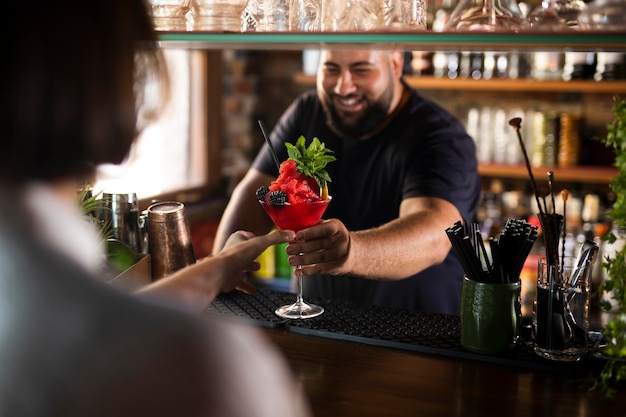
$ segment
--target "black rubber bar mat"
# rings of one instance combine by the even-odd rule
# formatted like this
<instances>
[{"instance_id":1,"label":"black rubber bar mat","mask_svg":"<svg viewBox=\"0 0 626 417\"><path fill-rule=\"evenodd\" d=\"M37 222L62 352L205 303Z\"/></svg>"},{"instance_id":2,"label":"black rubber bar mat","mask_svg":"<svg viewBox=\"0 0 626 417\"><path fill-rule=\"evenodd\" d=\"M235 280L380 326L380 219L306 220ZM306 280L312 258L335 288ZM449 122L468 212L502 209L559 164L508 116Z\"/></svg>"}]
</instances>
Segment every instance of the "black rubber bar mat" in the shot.
<instances>
[{"instance_id":1,"label":"black rubber bar mat","mask_svg":"<svg viewBox=\"0 0 626 417\"><path fill-rule=\"evenodd\" d=\"M512 351L502 355L484 355L468 351L460 343L460 318L456 316L419 312L375 306L361 307L344 301L312 299L305 300L325 307L325 312L319 317L303 320L286 320L276 316L273 311L281 305L294 303L295 294L258 289L255 294L249 295L236 291L220 295L206 310L206 314L224 314L234 318L265 327L283 327L292 332L334 339L350 341L378 346L395 348L423 353L467 359L518 367L577 375L582 375L590 370L590 360L576 362L556 362L541 358L534 354L530 342L522 339Z\"/></svg>"}]
</instances>

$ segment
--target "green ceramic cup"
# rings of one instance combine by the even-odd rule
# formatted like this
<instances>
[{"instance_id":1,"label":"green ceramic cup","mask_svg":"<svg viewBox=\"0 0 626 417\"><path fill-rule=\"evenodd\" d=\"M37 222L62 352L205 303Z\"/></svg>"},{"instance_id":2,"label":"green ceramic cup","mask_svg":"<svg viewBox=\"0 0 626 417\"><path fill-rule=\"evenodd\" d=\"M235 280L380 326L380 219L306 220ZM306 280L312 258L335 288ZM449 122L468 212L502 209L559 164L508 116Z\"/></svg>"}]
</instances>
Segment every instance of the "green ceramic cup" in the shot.
<instances>
[{"instance_id":1,"label":"green ceramic cup","mask_svg":"<svg viewBox=\"0 0 626 417\"><path fill-rule=\"evenodd\" d=\"M506 352L514 347L519 336L519 327L521 320L521 307L520 298L521 282L502 284L481 283L464 277L462 289L460 317L461 321L461 344L468 350L476 353L487 354L498 354Z\"/></svg>"}]
</instances>

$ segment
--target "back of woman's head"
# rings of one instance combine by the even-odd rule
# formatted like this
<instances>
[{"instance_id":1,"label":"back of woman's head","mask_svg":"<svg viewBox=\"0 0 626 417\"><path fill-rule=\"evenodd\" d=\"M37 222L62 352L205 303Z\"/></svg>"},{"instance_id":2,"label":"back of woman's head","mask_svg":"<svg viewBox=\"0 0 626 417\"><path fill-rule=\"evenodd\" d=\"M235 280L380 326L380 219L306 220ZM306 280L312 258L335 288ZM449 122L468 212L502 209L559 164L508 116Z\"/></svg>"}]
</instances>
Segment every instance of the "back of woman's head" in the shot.
<instances>
[{"instance_id":1,"label":"back of woman's head","mask_svg":"<svg viewBox=\"0 0 626 417\"><path fill-rule=\"evenodd\" d=\"M142 102L142 89L147 77L154 75L160 78L163 74L153 28L143 0L92 0L88 2L72 0L51 0L42 2L17 2L19 9L5 20L5 33L9 34L8 41L1 46L5 57L0 79L2 110L3 145L0 154L0 180L25 181L34 180L51 181L72 179L79 180L89 178L97 165L104 163L121 163L137 135L137 115Z\"/></svg>"}]
</instances>

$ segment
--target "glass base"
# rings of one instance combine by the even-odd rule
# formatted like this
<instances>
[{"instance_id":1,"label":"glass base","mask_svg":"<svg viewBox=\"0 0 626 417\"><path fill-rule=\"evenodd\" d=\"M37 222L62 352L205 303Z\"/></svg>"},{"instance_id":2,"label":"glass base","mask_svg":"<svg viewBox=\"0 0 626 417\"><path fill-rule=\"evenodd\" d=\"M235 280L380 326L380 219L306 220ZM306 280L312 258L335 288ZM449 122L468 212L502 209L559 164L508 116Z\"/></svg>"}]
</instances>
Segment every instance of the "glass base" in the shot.
<instances>
[{"instance_id":1,"label":"glass base","mask_svg":"<svg viewBox=\"0 0 626 417\"><path fill-rule=\"evenodd\" d=\"M538 356L555 361L572 362L580 361L587 353L587 348L570 348L562 350L547 349L535 346L534 351Z\"/></svg>"},{"instance_id":2,"label":"glass base","mask_svg":"<svg viewBox=\"0 0 626 417\"><path fill-rule=\"evenodd\" d=\"M324 312L324 308L320 306L309 304L302 302L296 302L296 303L289 305L282 306L275 310L275 314L282 318L291 319L305 319L315 317L320 315Z\"/></svg>"}]
</instances>

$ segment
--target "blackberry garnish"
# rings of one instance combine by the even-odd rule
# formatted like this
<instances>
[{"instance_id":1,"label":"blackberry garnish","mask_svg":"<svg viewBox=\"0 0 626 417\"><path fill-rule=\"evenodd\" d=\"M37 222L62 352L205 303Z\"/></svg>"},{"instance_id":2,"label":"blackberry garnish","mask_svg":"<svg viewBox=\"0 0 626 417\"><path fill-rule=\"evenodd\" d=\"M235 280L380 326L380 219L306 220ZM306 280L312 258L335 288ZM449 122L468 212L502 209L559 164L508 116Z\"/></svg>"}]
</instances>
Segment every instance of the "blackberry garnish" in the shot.
<instances>
[{"instance_id":1,"label":"blackberry garnish","mask_svg":"<svg viewBox=\"0 0 626 417\"><path fill-rule=\"evenodd\" d=\"M282 205L288 202L287 194L285 192L281 191L273 191L269 193L269 200L270 204L275 205Z\"/></svg>"},{"instance_id":2,"label":"blackberry garnish","mask_svg":"<svg viewBox=\"0 0 626 417\"><path fill-rule=\"evenodd\" d=\"M265 198L266 196L269 192L269 188L265 186L262 186L256 190L256 194L259 201L265 201Z\"/></svg>"}]
</instances>

